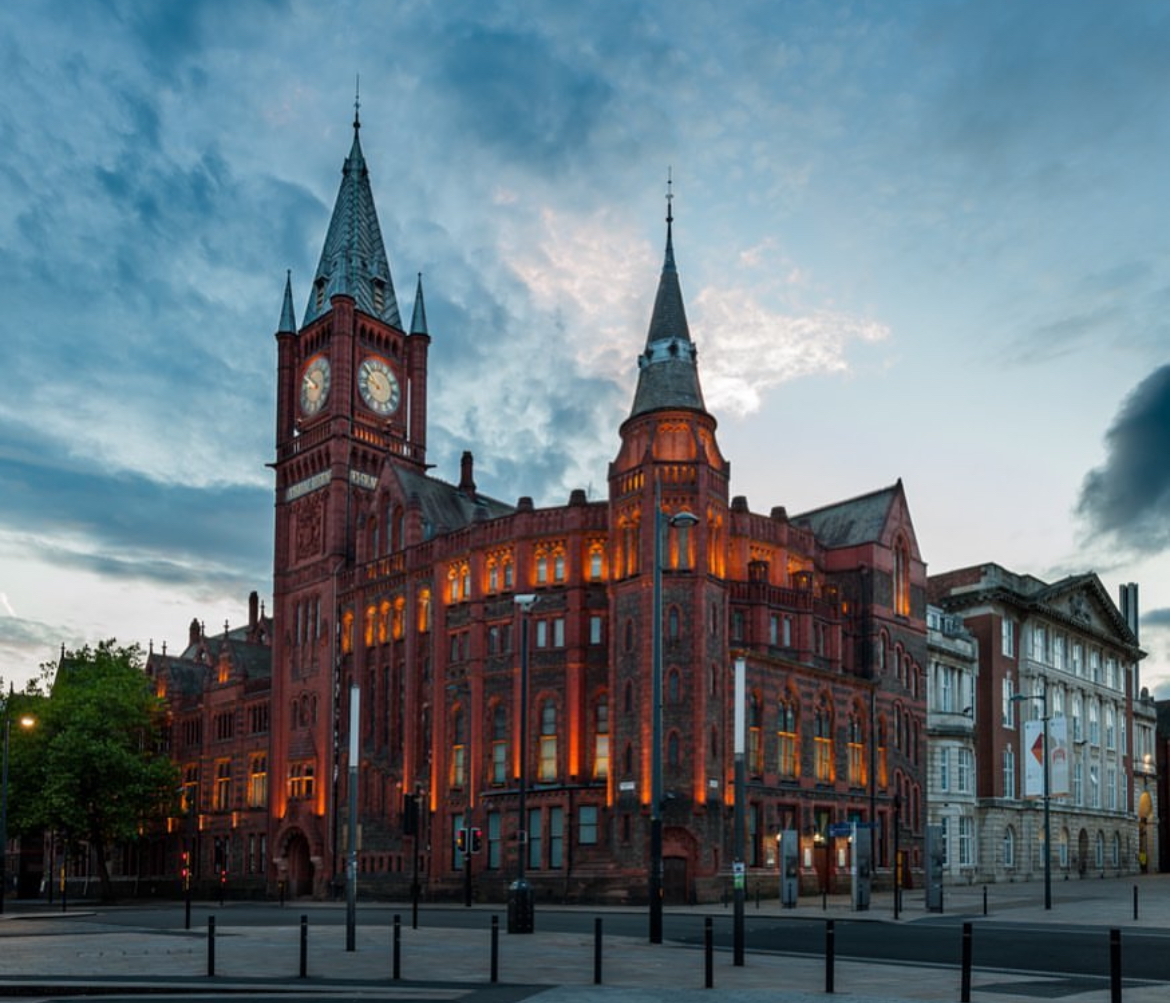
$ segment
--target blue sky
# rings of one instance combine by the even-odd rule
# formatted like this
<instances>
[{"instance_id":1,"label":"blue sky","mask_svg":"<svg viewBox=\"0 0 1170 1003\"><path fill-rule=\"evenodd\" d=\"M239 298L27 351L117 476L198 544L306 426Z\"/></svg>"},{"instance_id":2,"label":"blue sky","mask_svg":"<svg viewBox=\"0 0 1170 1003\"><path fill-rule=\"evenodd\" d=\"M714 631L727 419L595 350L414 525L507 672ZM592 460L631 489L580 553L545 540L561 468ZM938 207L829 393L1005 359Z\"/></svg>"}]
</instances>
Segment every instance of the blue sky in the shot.
<instances>
[{"instance_id":1,"label":"blue sky","mask_svg":"<svg viewBox=\"0 0 1170 1003\"><path fill-rule=\"evenodd\" d=\"M991 560L1045 579L1095 569L1112 595L1127 580L1142 585L1143 683L1170 698L1170 67L1170 5L1156 2L596 2L31 2L0 5L0 257L5 393L0 396L0 676L19 685L60 649L107 638L181 647L193 616L213 629L244 618L248 591L270 595L275 332L288 268L300 318L350 141L355 81L360 74L362 137L400 304L408 317L417 272L423 272L432 345L429 454L438 475L456 481L461 450L474 450L479 488L504 500L559 504L578 486L601 497L631 395L662 259L665 176L673 170L676 253L706 396L739 493L759 512L782 504L794 513L904 480L923 554L933 572Z\"/></svg>"}]
</instances>

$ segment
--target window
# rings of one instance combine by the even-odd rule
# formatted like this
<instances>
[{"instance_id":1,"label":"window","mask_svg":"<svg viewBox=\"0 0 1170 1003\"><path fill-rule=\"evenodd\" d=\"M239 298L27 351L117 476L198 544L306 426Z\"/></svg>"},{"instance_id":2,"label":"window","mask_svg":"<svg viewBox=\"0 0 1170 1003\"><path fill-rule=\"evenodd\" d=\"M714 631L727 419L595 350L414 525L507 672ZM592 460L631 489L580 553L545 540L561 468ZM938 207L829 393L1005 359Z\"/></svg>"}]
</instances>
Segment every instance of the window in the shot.
<instances>
[{"instance_id":1,"label":"window","mask_svg":"<svg viewBox=\"0 0 1170 1003\"><path fill-rule=\"evenodd\" d=\"M763 749L761 723L761 707L758 695L752 694L749 701L748 713L747 760L747 768L750 775L760 777L763 773Z\"/></svg>"},{"instance_id":2,"label":"window","mask_svg":"<svg viewBox=\"0 0 1170 1003\"><path fill-rule=\"evenodd\" d=\"M551 621L552 631L552 646L555 648L563 648L565 645L565 621L563 617L556 617Z\"/></svg>"},{"instance_id":3,"label":"window","mask_svg":"<svg viewBox=\"0 0 1170 1003\"><path fill-rule=\"evenodd\" d=\"M543 850L542 825L542 813L540 809L530 809L528 813L528 866L533 869L538 869L542 866Z\"/></svg>"},{"instance_id":4,"label":"window","mask_svg":"<svg viewBox=\"0 0 1170 1003\"><path fill-rule=\"evenodd\" d=\"M781 777L795 779L798 775L799 751L796 714L796 699L787 699L779 704L777 732L778 738L778 771Z\"/></svg>"},{"instance_id":5,"label":"window","mask_svg":"<svg viewBox=\"0 0 1170 1003\"><path fill-rule=\"evenodd\" d=\"M968 794L973 792L973 786L974 758L972 750L960 747L957 751L957 763L956 788L958 793Z\"/></svg>"},{"instance_id":6,"label":"window","mask_svg":"<svg viewBox=\"0 0 1170 1003\"><path fill-rule=\"evenodd\" d=\"M1063 868L1067 868L1069 864L1069 834L1067 829L1062 829L1058 838L1058 858L1059 866Z\"/></svg>"},{"instance_id":7,"label":"window","mask_svg":"<svg viewBox=\"0 0 1170 1003\"><path fill-rule=\"evenodd\" d=\"M501 814L497 812L489 812L487 816L487 859L486 866L490 869L499 869L501 865L501 849L502 829Z\"/></svg>"},{"instance_id":8,"label":"window","mask_svg":"<svg viewBox=\"0 0 1170 1003\"><path fill-rule=\"evenodd\" d=\"M1003 854L1003 864L1005 868L1014 868L1015 864L1015 835L1014 830L1010 825L1004 831L1002 844Z\"/></svg>"},{"instance_id":9,"label":"window","mask_svg":"<svg viewBox=\"0 0 1170 1003\"><path fill-rule=\"evenodd\" d=\"M247 796L247 804L249 808L264 808L267 804L267 758L265 754L253 754L249 762L249 774Z\"/></svg>"},{"instance_id":10,"label":"window","mask_svg":"<svg viewBox=\"0 0 1170 1003\"><path fill-rule=\"evenodd\" d=\"M535 646L538 648L544 648L548 647L549 623L547 620L539 619L535 621L536 633Z\"/></svg>"},{"instance_id":11,"label":"window","mask_svg":"<svg viewBox=\"0 0 1170 1003\"><path fill-rule=\"evenodd\" d=\"M603 578L604 572L604 552L602 543L594 543L590 546L588 566L588 576L591 581L599 581Z\"/></svg>"},{"instance_id":12,"label":"window","mask_svg":"<svg viewBox=\"0 0 1170 1003\"><path fill-rule=\"evenodd\" d=\"M1084 676L1083 646L1079 643L1074 643L1072 649L1072 666L1074 674L1079 677Z\"/></svg>"},{"instance_id":13,"label":"window","mask_svg":"<svg viewBox=\"0 0 1170 1003\"><path fill-rule=\"evenodd\" d=\"M554 702L550 698L544 702L541 712L541 731L539 745L539 756L538 779L543 782L548 782L554 780L557 774L557 714Z\"/></svg>"},{"instance_id":14,"label":"window","mask_svg":"<svg viewBox=\"0 0 1170 1003\"><path fill-rule=\"evenodd\" d=\"M1014 751L1010 745L1004 749L1002 774L1004 798L1011 799L1016 798L1016 775Z\"/></svg>"},{"instance_id":15,"label":"window","mask_svg":"<svg viewBox=\"0 0 1170 1003\"><path fill-rule=\"evenodd\" d=\"M591 615L589 621L589 645L598 645L602 644L604 640L603 631L603 617L599 615Z\"/></svg>"},{"instance_id":16,"label":"window","mask_svg":"<svg viewBox=\"0 0 1170 1003\"><path fill-rule=\"evenodd\" d=\"M507 716L503 705L496 704L492 714L492 747L491 782L496 785L503 785L507 779Z\"/></svg>"},{"instance_id":17,"label":"window","mask_svg":"<svg viewBox=\"0 0 1170 1003\"><path fill-rule=\"evenodd\" d=\"M1032 626L1032 659L1043 663L1047 661L1047 633L1045 627L1037 624Z\"/></svg>"},{"instance_id":18,"label":"window","mask_svg":"<svg viewBox=\"0 0 1170 1003\"><path fill-rule=\"evenodd\" d=\"M865 751L865 735L861 710L855 710L849 720L848 747L848 773L850 786L859 787L865 787L867 780L867 765Z\"/></svg>"},{"instance_id":19,"label":"window","mask_svg":"<svg viewBox=\"0 0 1170 1003\"><path fill-rule=\"evenodd\" d=\"M832 720L831 712L826 702L822 700L816 711L814 721L814 745L815 777L818 782L831 783L833 779Z\"/></svg>"},{"instance_id":20,"label":"window","mask_svg":"<svg viewBox=\"0 0 1170 1003\"><path fill-rule=\"evenodd\" d=\"M1076 805L1081 806L1084 804L1084 765L1082 759L1078 755L1073 767L1073 800Z\"/></svg>"},{"instance_id":21,"label":"window","mask_svg":"<svg viewBox=\"0 0 1170 1003\"><path fill-rule=\"evenodd\" d=\"M944 745L938 750L939 756L939 790L947 793L950 789L949 767L950 759L950 749Z\"/></svg>"},{"instance_id":22,"label":"window","mask_svg":"<svg viewBox=\"0 0 1170 1003\"><path fill-rule=\"evenodd\" d=\"M910 592L910 557L909 550L905 542L900 540L895 546L894 563L895 613L902 616L909 616L911 611Z\"/></svg>"},{"instance_id":23,"label":"window","mask_svg":"<svg viewBox=\"0 0 1170 1003\"><path fill-rule=\"evenodd\" d=\"M1116 801L1117 789L1117 770L1113 767L1107 767L1106 772L1106 782L1105 786L1106 800L1105 808L1112 811L1116 809L1117 805Z\"/></svg>"},{"instance_id":24,"label":"window","mask_svg":"<svg viewBox=\"0 0 1170 1003\"><path fill-rule=\"evenodd\" d=\"M1105 708L1105 744L1106 748L1111 750L1115 748L1116 730L1116 713L1113 705L1107 704Z\"/></svg>"},{"instance_id":25,"label":"window","mask_svg":"<svg viewBox=\"0 0 1170 1003\"><path fill-rule=\"evenodd\" d=\"M594 845L598 843L598 807L585 805L578 809L578 845Z\"/></svg>"},{"instance_id":26,"label":"window","mask_svg":"<svg viewBox=\"0 0 1170 1003\"><path fill-rule=\"evenodd\" d=\"M1013 701L1014 693L1014 688L1013 681L1010 676L1003 679L1002 684L1002 697L1001 720L1002 726L1006 728L1014 728L1014 705Z\"/></svg>"},{"instance_id":27,"label":"window","mask_svg":"<svg viewBox=\"0 0 1170 1003\"><path fill-rule=\"evenodd\" d=\"M1001 622L1001 650L1003 655L1010 657L1014 657L1015 653L1015 625L1013 621L1005 618Z\"/></svg>"},{"instance_id":28,"label":"window","mask_svg":"<svg viewBox=\"0 0 1170 1003\"><path fill-rule=\"evenodd\" d=\"M463 814L452 815L452 828L451 850L452 854L451 859L451 866L453 870L461 870L464 866L465 854L459 850L458 839L458 834L466 827L465 818Z\"/></svg>"},{"instance_id":29,"label":"window","mask_svg":"<svg viewBox=\"0 0 1170 1003\"><path fill-rule=\"evenodd\" d=\"M1095 764L1090 764L1089 769L1089 807L1093 808L1097 808L1101 807L1099 766Z\"/></svg>"},{"instance_id":30,"label":"window","mask_svg":"<svg viewBox=\"0 0 1170 1003\"><path fill-rule=\"evenodd\" d=\"M1073 694L1072 707L1073 739L1077 742L1082 741L1082 736L1083 699L1080 691Z\"/></svg>"},{"instance_id":31,"label":"window","mask_svg":"<svg viewBox=\"0 0 1170 1003\"><path fill-rule=\"evenodd\" d=\"M962 815L959 819L958 848L959 866L968 867L973 865L974 861L973 857L975 821L972 817Z\"/></svg>"},{"instance_id":32,"label":"window","mask_svg":"<svg viewBox=\"0 0 1170 1003\"><path fill-rule=\"evenodd\" d=\"M1091 700L1088 709L1088 739L1090 744L1095 746L1100 744L1099 710L1098 705L1096 700Z\"/></svg>"},{"instance_id":33,"label":"window","mask_svg":"<svg viewBox=\"0 0 1170 1003\"><path fill-rule=\"evenodd\" d=\"M1105 849L1104 840L1104 836L1102 832L1098 831L1095 842L1095 864L1098 869L1104 868L1104 855Z\"/></svg>"},{"instance_id":34,"label":"window","mask_svg":"<svg viewBox=\"0 0 1170 1003\"><path fill-rule=\"evenodd\" d=\"M595 711L595 729L593 775L595 779L603 779L608 776L609 768L610 751L608 701L603 696L597 703Z\"/></svg>"},{"instance_id":35,"label":"window","mask_svg":"<svg viewBox=\"0 0 1170 1003\"><path fill-rule=\"evenodd\" d=\"M311 800L314 794L315 764L310 761L292 762L289 767L288 795L291 800Z\"/></svg>"},{"instance_id":36,"label":"window","mask_svg":"<svg viewBox=\"0 0 1170 1003\"><path fill-rule=\"evenodd\" d=\"M231 807L231 759L221 759L216 761L215 766L216 772L214 792L214 806L216 811L228 811Z\"/></svg>"},{"instance_id":37,"label":"window","mask_svg":"<svg viewBox=\"0 0 1170 1003\"><path fill-rule=\"evenodd\" d=\"M452 787L463 787L465 783L465 751L465 733L464 716L462 710L456 709L452 715L451 732L451 738L450 783Z\"/></svg>"},{"instance_id":38,"label":"window","mask_svg":"<svg viewBox=\"0 0 1170 1003\"><path fill-rule=\"evenodd\" d=\"M557 806L549 809L548 839L549 845L549 869L560 869L563 865L564 827L564 811L562 807Z\"/></svg>"}]
</instances>

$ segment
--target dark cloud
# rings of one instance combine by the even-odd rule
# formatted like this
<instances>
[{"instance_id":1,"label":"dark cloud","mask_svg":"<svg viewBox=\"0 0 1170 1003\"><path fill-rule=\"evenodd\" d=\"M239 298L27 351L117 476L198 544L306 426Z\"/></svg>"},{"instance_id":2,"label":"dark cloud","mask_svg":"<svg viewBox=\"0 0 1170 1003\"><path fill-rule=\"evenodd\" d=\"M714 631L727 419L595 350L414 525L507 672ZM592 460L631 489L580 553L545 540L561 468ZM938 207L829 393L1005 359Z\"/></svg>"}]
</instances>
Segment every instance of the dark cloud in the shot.
<instances>
[{"instance_id":1,"label":"dark cloud","mask_svg":"<svg viewBox=\"0 0 1170 1003\"><path fill-rule=\"evenodd\" d=\"M1170 372L1169 363L1156 370L1129 394L1106 435L1107 459L1103 466L1088 472L1083 483L1077 509L1095 531L1112 534L1123 544L1146 553L1160 551L1170 545Z\"/></svg>"},{"instance_id":2,"label":"dark cloud","mask_svg":"<svg viewBox=\"0 0 1170 1003\"><path fill-rule=\"evenodd\" d=\"M441 53L443 73L439 80L449 95L450 112L477 141L502 150L509 159L555 168L587 156L595 130L604 118L613 95L610 85L579 56L571 62L552 47L546 38L533 32L495 29L469 24L449 37Z\"/></svg>"},{"instance_id":3,"label":"dark cloud","mask_svg":"<svg viewBox=\"0 0 1170 1003\"><path fill-rule=\"evenodd\" d=\"M153 580L167 584L203 581L227 568L233 569L229 576L265 581L269 573L271 557L271 494L266 488L250 486L200 487L155 482L139 475L106 473L99 465L80 460L71 462L46 442L30 441L28 431L0 421L0 525L31 540L58 539L56 545L38 544L42 557L46 546L55 547L54 564L100 572L111 577ZM68 540L85 538L85 548L72 548Z\"/></svg>"},{"instance_id":4,"label":"dark cloud","mask_svg":"<svg viewBox=\"0 0 1170 1003\"><path fill-rule=\"evenodd\" d=\"M1170 607L1163 607L1142 613L1140 618L1142 626L1155 629L1159 629L1170 628Z\"/></svg>"}]
</instances>

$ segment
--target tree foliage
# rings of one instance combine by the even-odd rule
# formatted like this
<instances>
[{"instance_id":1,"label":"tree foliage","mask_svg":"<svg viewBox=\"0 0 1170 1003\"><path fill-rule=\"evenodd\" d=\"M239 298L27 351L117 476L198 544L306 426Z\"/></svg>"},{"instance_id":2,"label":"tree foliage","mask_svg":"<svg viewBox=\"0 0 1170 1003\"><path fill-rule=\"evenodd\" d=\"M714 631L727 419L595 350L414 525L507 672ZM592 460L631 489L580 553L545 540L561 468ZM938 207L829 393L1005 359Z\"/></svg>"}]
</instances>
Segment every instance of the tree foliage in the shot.
<instances>
[{"instance_id":1,"label":"tree foliage","mask_svg":"<svg viewBox=\"0 0 1170 1003\"><path fill-rule=\"evenodd\" d=\"M164 708L143 671L139 646L120 647L112 640L74 652L66 652L60 663L36 731L35 783L23 819L56 831L72 841L86 840L95 853L104 895L111 889L105 853L119 842L135 839L152 820L165 817L174 800L179 777L163 746Z\"/></svg>"}]
</instances>

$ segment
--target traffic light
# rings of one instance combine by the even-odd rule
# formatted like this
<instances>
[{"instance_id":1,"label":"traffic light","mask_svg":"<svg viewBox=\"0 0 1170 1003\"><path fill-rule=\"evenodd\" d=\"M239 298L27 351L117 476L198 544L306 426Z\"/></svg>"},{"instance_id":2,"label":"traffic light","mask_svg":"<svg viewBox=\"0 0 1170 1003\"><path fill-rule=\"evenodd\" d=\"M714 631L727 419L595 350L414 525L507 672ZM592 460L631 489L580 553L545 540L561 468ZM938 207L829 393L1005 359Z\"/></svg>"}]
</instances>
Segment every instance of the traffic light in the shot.
<instances>
[{"instance_id":1,"label":"traffic light","mask_svg":"<svg viewBox=\"0 0 1170 1003\"><path fill-rule=\"evenodd\" d=\"M468 835L468 830L465 828L461 828L456 831L456 848L459 853L466 853L467 849Z\"/></svg>"},{"instance_id":2,"label":"traffic light","mask_svg":"<svg viewBox=\"0 0 1170 1003\"><path fill-rule=\"evenodd\" d=\"M181 861L180 874L183 884L184 889L189 888L190 876L190 856L188 851L182 851L181 856Z\"/></svg>"},{"instance_id":3,"label":"traffic light","mask_svg":"<svg viewBox=\"0 0 1170 1003\"><path fill-rule=\"evenodd\" d=\"M419 829L419 795L412 793L406 793L403 797L402 830L405 836L417 836Z\"/></svg>"},{"instance_id":4,"label":"traffic light","mask_svg":"<svg viewBox=\"0 0 1170 1003\"><path fill-rule=\"evenodd\" d=\"M480 853L482 846L482 831L479 827L470 828L470 853L475 854Z\"/></svg>"}]
</instances>

